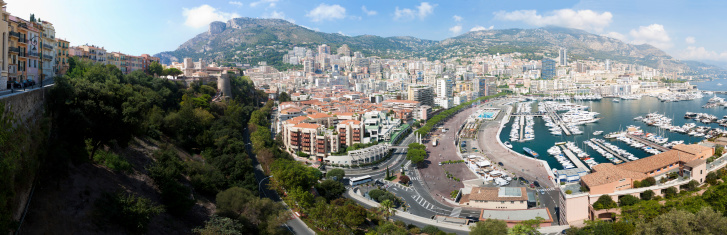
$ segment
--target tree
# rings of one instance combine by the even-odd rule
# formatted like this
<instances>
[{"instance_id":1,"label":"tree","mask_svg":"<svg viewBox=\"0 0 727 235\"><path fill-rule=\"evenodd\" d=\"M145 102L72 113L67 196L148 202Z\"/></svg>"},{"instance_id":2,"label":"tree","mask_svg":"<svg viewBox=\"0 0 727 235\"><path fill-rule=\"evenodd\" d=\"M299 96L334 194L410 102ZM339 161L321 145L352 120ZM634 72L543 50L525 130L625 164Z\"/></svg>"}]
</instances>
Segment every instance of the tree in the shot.
<instances>
[{"instance_id":1,"label":"tree","mask_svg":"<svg viewBox=\"0 0 727 235\"><path fill-rule=\"evenodd\" d=\"M535 219L527 220L520 223L514 226L508 233L508 234L515 235L537 235L542 234L537 230L540 226L540 225L544 219L541 217L536 217Z\"/></svg>"},{"instance_id":2,"label":"tree","mask_svg":"<svg viewBox=\"0 0 727 235\"><path fill-rule=\"evenodd\" d=\"M286 102L291 101L290 95L287 94L289 93L282 91L284 92L281 92L278 98L279 101L282 102Z\"/></svg>"},{"instance_id":3,"label":"tree","mask_svg":"<svg viewBox=\"0 0 727 235\"><path fill-rule=\"evenodd\" d=\"M670 188L663 189L664 193L666 199L670 199L677 196L677 189L674 187L668 187Z\"/></svg>"},{"instance_id":4,"label":"tree","mask_svg":"<svg viewBox=\"0 0 727 235\"><path fill-rule=\"evenodd\" d=\"M637 225L634 234L723 234L727 229L727 218L723 217L712 209L707 207L694 214L683 210L673 210L658 216L652 221L648 223L641 223Z\"/></svg>"},{"instance_id":5,"label":"tree","mask_svg":"<svg viewBox=\"0 0 727 235\"><path fill-rule=\"evenodd\" d=\"M639 202L640 200L640 199L631 195L625 195L620 198L619 199L619 205L622 206L630 206L635 204Z\"/></svg>"},{"instance_id":6,"label":"tree","mask_svg":"<svg viewBox=\"0 0 727 235\"><path fill-rule=\"evenodd\" d=\"M470 235L508 235L508 229L507 224L504 220L490 219L485 220L477 222L475 225L470 227Z\"/></svg>"},{"instance_id":7,"label":"tree","mask_svg":"<svg viewBox=\"0 0 727 235\"><path fill-rule=\"evenodd\" d=\"M386 177L384 177L388 180L390 177L390 171L388 166L387 165L386 172Z\"/></svg>"},{"instance_id":8,"label":"tree","mask_svg":"<svg viewBox=\"0 0 727 235\"><path fill-rule=\"evenodd\" d=\"M655 178L651 177L648 177L641 182L641 187L647 187L651 186L656 185L656 181Z\"/></svg>"},{"instance_id":9,"label":"tree","mask_svg":"<svg viewBox=\"0 0 727 235\"><path fill-rule=\"evenodd\" d=\"M699 188L699 182L698 182L695 180L691 180L686 184L682 185L681 188L682 190L693 191Z\"/></svg>"},{"instance_id":10,"label":"tree","mask_svg":"<svg viewBox=\"0 0 727 235\"><path fill-rule=\"evenodd\" d=\"M647 190L643 192L640 195L641 200L651 200L655 194L652 190Z\"/></svg>"},{"instance_id":11,"label":"tree","mask_svg":"<svg viewBox=\"0 0 727 235\"><path fill-rule=\"evenodd\" d=\"M642 201L632 206L621 207L621 221L627 221L635 223L638 222L643 222L645 223L650 221L657 216L665 212L662 205L658 201L654 200L645 200L647 201Z\"/></svg>"},{"instance_id":12,"label":"tree","mask_svg":"<svg viewBox=\"0 0 727 235\"><path fill-rule=\"evenodd\" d=\"M378 210L385 216L386 220L390 219L388 218L395 215L396 211L394 208L394 204L392 201L388 200L385 200L381 202L379 207Z\"/></svg>"},{"instance_id":13,"label":"tree","mask_svg":"<svg viewBox=\"0 0 727 235\"><path fill-rule=\"evenodd\" d=\"M164 75L173 76L175 78L179 75L183 74L184 73L180 70L176 68L166 68L168 69L164 69L163 72Z\"/></svg>"},{"instance_id":14,"label":"tree","mask_svg":"<svg viewBox=\"0 0 727 235\"><path fill-rule=\"evenodd\" d=\"M711 187L705 191L702 197L704 201L708 202L713 209L727 215L727 184L722 183L715 187Z\"/></svg>"},{"instance_id":15,"label":"tree","mask_svg":"<svg viewBox=\"0 0 727 235\"><path fill-rule=\"evenodd\" d=\"M597 201L593 204L593 208L596 210L608 209L615 208L618 206L612 199L609 195L601 195Z\"/></svg>"},{"instance_id":16,"label":"tree","mask_svg":"<svg viewBox=\"0 0 727 235\"><path fill-rule=\"evenodd\" d=\"M330 201L340 197L345 191L345 187L341 182L330 179L328 179L316 185L316 190L318 190L319 194L324 197L327 201Z\"/></svg>"},{"instance_id":17,"label":"tree","mask_svg":"<svg viewBox=\"0 0 727 235\"><path fill-rule=\"evenodd\" d=\"M709 172L706 177L705 182L713 186L716 185L717 185L719 177L714 171L710 172Z\"/></svg>"},{"instance_id":18,"label":"tree","mask_svg":"<svg viewBox=\"0 0 727 235\"><path fill-rule=\"evenodd\" d=\"M345 171L342 169L336 168L327 172L326 176L327 178L339 181L342 181L345 176Z\"/></svg>"},{"instance_id":19,"label":"tree","mask_svg":"<svg viewBox=\"0 0 727 235\"><path fill-rule=\"evenodd\" d=\"M162 76L164 71L164 69L160 63L156 61L155 61L151 63L148 68L148 74L154 76Z\"/></svg>"},{"instance_id":20,"label":"tree","mask_svg":"<svg viewBox=\"0 0 727 235\"><path fill-rule=\"evenodd\" d=\"M400 183L405 184L407 184L410 180L410 178L409 177L405 175L401 175L399 178Z\"/></svg>"},{"instance_id":21,"label":"tree","mask_svg":"<svg viewBox=\"0 0 727 235\"><path fill-rule=\"evenodd\" d=\"M239 220L256 226L261 229L269 232L276 231L280 225L284 223L290 215L283 205L266 198L257 197L253 193L246 189L238 187L233 187L217 194L216 198L217 204L217 214L223 216Z\"/></svg>"},{"instance_id":22,"label":"tree","mask_svg":"<svg viewBox=\"0 0 727 235\"><path fill-rule=\"evenodd\" d=\"M195 228L193 231L194 233L202 235L217 235L221 234L230 235L243 235L245 231L245 226L238 221L230 218L217 216L218 215L212 215L209 220L205 221L205 226L200 228Z\"/></svg>"},{"instance_id":23,"label":"tree","mask_svg":"<svg viewBox=\"0 0 727 235\"><path fill-rule=\"evenodd\" d=\"M421 229L421 231L424 233L431 234L436 234L442 231L437 227L432 225L428 225Z\"/></svg>"},{"instance_id":24,"label":"tree","mask_svg":"<svg viewBox=\"0 0 727 235\"><path fill-rule=\"evenodd\" d=\"M632 187L634 188L638 188L642 187L641 182L637 180L635 180L634 182L633 180Z\"/></svg>"}]
</instances>

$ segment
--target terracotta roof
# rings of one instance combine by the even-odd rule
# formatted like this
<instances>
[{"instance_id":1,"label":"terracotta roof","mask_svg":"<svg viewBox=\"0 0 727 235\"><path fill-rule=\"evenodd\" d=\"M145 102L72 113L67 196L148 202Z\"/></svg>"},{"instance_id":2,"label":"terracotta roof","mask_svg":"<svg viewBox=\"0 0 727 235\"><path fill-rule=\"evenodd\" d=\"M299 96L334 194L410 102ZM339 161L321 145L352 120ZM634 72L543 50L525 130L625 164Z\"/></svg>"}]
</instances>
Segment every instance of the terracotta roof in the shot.
<instances>
[{"instance_id":1,"label":"terracotta roof","mask_svg":"<svg viewBox=\"0 0 727 235\"><path fill-rule=\"evenodd\" d=\"M351 124L356 125L360 125L361 122L357 120L346 120L342 121L338 124L347 124L345 125Z\"/></svg>"},{"instance_id":2,"label":"terracotta roof","mask_svg":"<svg viewBox=\"0 0 727 235\"><path fill-rule=\"evenodd\" d=\"M292 124L298 124L308 119L306 116L300 116L293 118L286 121L287 123Z\"/></svg>"},{"instance_id":3,"label":"terracotta roof","mask_svg":"<svg viewBox=\"0 0 727 235\"><path fill-rule=\"evenodd\" d=\"M647 173L679 162L689 162L697 158L697 155L692 154L684 152L677 150L671 150L655 155L630 162L624 163L618 166L620 168L626 170L643 173Z\"/></svg>"},{"instance_id":4,"label":"terracotta roof","mask_svg":"<svg viewBox=\"0 0 727 235\"><path fill-rule=\"evenodd\" d=\"M473 187L471 193L468 198L472 201L474 200L481 201L524 201L528 199L526 189L523 187L518 187L521 191L521 195L518 197L499 197L498 192L507 187Z\"/></svg>"},{"instance_id":5,"label":"terracotta roof","mask_svg":"<svg viewBox=\"0 0 727 235\"><path fill-rule=\"evenodd\" d=\"M697 145L699 144L695 144L687 145L681 144L673 147L672 149L679 150L687 153L694 154L699 154L703 152L704 151L711 151L711 148L705 146Z\"/></svg>"},{"instance_id":6,"label":"terracotta roof","mask_svg":"<svg viewBox=\"0 0 727 235\"><path fill-rule=\"evenodd\" d=\"M645 174L627 170L622 169L616 166L611 163L604 163L596 165L592 168L593 172L580 178L584 183L590 187L606 184L626 178L630 178L633 180L641 180L647 177Z\"/></svg>"},{"instance_id":7,"label":"terracotta roof","mask_svg":"<svg viewBox=\"0 0 727 235\"><path fill-rule=\"evenodd\" d=\"M685 164L685 166L693 168L706 163L706 160L704 159L696 159L694 160L689 162Z\"/></svg>"},{"instance_id":8,"label":"terracotta roof","mask_svg":"<svg viewBox=\"0 0 727 235\"><path fill-rule=\"evenodd\" d=\"M327 118L332 117L332 116L325 113L314 113L316 114L312 114L308 115L309 118L314 119Z\"/></svg>"},{"instance_id":9,"label":"terracotta roof","mask_svg":"<svg viewBox=\"0 0 727 235\"><path fill-rule=\"evenodd\" d=\"M316 129L320 127L321 125L309 123L301 123L294 126L295 128L312 129Z\"/></svg>"}]
</instances>

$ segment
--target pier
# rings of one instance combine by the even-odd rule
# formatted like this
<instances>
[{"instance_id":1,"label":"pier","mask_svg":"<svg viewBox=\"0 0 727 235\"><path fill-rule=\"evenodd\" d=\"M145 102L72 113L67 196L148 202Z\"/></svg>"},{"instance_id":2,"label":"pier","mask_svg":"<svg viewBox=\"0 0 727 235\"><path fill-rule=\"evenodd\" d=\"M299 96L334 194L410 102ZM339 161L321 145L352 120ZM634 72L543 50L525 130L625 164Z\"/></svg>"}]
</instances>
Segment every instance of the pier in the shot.
<instances>
[{"instance_id":1,"label":"pier","mask_svg":"<svg viewBox=\"0 0 727 235\"><path fill-rule=\"evenodd\" d=\"M627 162L632 161L627 158L622 156L614 151L610 148L597 141L590 141L600 147L604 150L608 152L614 156L614 157L618 158L624 162Z\"/></svg>"},{"instance_id":2,"label":"pier","mask_svg":"<svg viewBox=\"0 0 727 235\"><path fill-rule=\"evenodd\" d=\"M658 144L640 137L635 136L627 133L626 136L636 141L663 152L669 151L670 149Z\"/></svg>"},{"instance_id":3,"label":"pier","mask_svg":"<svg viewBox=\"0 0 727 235\"><path fill-rule=\"evenodd\" d=\"M543 112L517 112L519 113L514 113L510 115L513 116L528 116L541 117L547 115L547 113Z\"/></svg>"},{"instance_id":4,"label":"pier","mask_svg":"<svg viewBox=\"0 0 727 235\"><path fill-rule=\"evenodd\" d=\"M586 169L590 169L573 153L567 148L563 145L558 146L561 147L563 151L564 154L575 164L576 168Z\"/></svg>"},{"instance_id":5,"label":"pier","mask_svg":"<svg viewBox=\"0 0 727 235\"><path fill-rule=\"evenodd\" d=\"M551 117L555 124L560 126L565 135L570 136L571 134L570 130L566 127L560 116L558 115L556 111L552 110L546 110L546 114Z\"/></svg>"},{"instance_id":6,"label":"pier","mask_svg":"<svg viewBox=\"0 0 727 235\"><path fill-rule=\"evenodd\" d=\"M519 132L519 141L523 141L524 132L525 132L524 128L525 122L525 118L520 118L519 121L519 127L520 125Z\"/></svg>"}]
</instances>

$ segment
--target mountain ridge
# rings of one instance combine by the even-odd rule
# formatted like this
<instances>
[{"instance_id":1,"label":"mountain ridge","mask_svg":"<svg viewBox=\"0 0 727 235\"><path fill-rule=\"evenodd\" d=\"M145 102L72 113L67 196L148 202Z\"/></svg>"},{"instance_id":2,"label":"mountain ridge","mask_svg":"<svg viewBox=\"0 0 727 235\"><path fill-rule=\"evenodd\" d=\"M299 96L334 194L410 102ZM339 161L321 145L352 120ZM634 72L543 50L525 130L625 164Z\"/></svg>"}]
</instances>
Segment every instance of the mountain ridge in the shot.
<instances>
[{"instance_id":1,"label":"mountain ridge","mask_svg":"<svg viewBox=\"0 0 727 235\"><path fill-rule=\"evenodd\" d=\"M219 62L239 62L254 63L260 61L265 61L273 65L281 65L282 55L294 46L300 46L312 48L320 44L328 44L334 52L339 46L346 44L354 51L360 51L366 55L373 55L390 58L426 57L430 59L444 59L465 54L518 52L549 57L557 57L558 48L568 48L570 58L602 60L609 59L613 61L643 65L655 68L689 70L694 63L686 63L674 58L665 52L648 44L634 45L612 38L576 29L551 26L531 29L505 29L473 31L439 41L418 38L411 36L401 36L383 37L375 35L348 36L337 33L328 33L316 31L281 19L264 19L243 17L231 19L226 22L212 22L208 31L199 34L181 45L174 51L160 52L154 56L161 57L163 64L178 61L185 57L196 59L202 58ZM724 69L700 63L700 70L724 73Z\"/></svg>"}]
</instances>

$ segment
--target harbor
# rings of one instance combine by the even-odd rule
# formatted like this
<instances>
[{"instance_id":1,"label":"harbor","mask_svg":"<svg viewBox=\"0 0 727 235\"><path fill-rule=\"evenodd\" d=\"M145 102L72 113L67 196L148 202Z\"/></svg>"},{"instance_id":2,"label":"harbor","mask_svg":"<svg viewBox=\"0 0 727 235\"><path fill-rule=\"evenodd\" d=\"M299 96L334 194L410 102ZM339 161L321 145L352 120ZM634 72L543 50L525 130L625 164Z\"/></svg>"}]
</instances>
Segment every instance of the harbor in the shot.
<instances>
[{"instance_id":1,"label":"harbor","mask_svg":"<svg viewBox=\"0 0 727 235\"><path fill-rule=\"evenodd\" d=\"M593 99L589 100L569 98L565 96L514 103L515 107L523 103L527 103L527 112L512 111L518 115L512 117L509 123L505 124L500 137L502 142L509 141L515 151L527 147L535 152L544 153L558 142L568 142L581 143L597 136L594 132L603 133L603 138L609 133L627 132L627 126L638 126L643 132L643 136L633 139L624 135L630 142L625 142L615 138L603 140L633 155L634 159L650 156L657 152L648 152L643 148L650 148L660 153L672 146L681 143L688 144L695 143L716 135L727 129L727 108L720 107L708 109L701 108L710 99L714 98L714 94L700 97L696 96L689 100L662 102L657 96L641 95L643 96ZM568 108L584 111L598 113L597 118L581 118L581 124L570 126L559 121L565 118L563 114L568 113ZM612 156L605 156L592 148L587 147L583 150L590 155L589 160L596 163L614 162L608 158L624 162L628 160L604 147L602 151ZM661 114L662 121L648 123L634 118L647 116L653 113ZM547 161L554 168L565 169L559 161L553 157L541 154L540 159ZM513 128L514 122L518 133L511 139L508 135ZM520 142L520 130L523 130L523 139L528 139L524 142ZM591 165L586 160L578 158L582 164ZM717 94L716 96L725 99L727 95ZM615 98L623 101L618 103L612 102ZM577 161L568 158L575 166ZM691 118L684 118L689 111ZM545 102L554 102L547 106ZM532 125L528 127L528 118ZM553 103L560 104L560 108ZM518 116L524 120L517 120ZM647 135L653 139L647 139ZM633 147L631 143L637 143ZM593 142L596 147L601 148Z\"/></svg>"}]
</instances>

